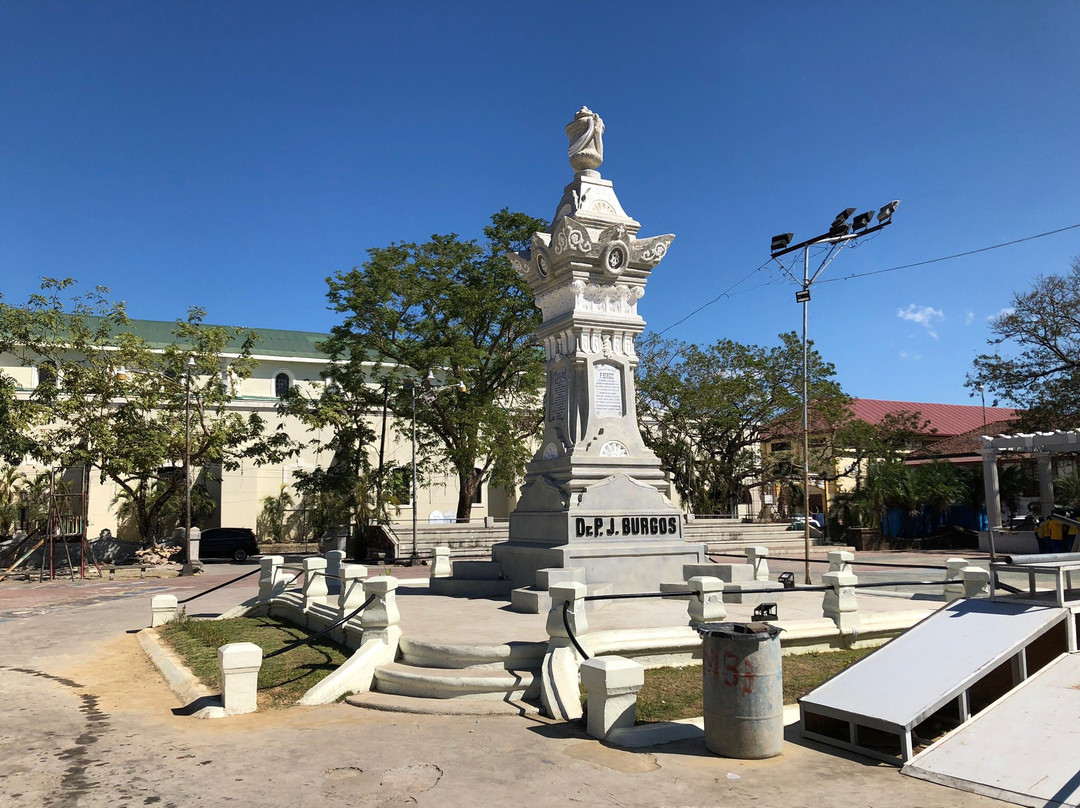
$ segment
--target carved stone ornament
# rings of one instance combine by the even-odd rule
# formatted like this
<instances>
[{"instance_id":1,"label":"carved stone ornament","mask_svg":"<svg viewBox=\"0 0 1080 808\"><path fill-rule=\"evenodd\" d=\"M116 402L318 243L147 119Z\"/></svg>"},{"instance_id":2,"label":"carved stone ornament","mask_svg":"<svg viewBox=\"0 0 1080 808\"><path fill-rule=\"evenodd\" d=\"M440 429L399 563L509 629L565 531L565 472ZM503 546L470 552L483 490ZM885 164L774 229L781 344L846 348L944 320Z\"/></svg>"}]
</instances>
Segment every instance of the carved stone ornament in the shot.
<instances>
[{"instance_id":1,"label":"carved stone ornament","mask_svg":"<svg viewBox=\"0 0 1080 808\"><path fill-rule=\"evenodd\" d=\"M608 441L601 446L600 455L606 457L625 457L629 456L629 452L626 446L622 443L618 441Z\"/></svg>"},{"instance_id":2,"label":"carved stone ornament","mask_svg":"<svg viewBox=\"0 0 1080 808\"><path fill-rule=\"evenodd\" d=\"M559 256L567 252L574 252L587 256L593 249L593 244L586 228L571 217L561 219L552 234L551 244L555 255Z\"/></svg>"},{"instance_id":3,"label":"carved stone ornament","mask_svg":"<svg viewBox=\"0 0 1080 808\"><path fill-rule=\"evenodd\" d=\"M549 442L545 447L543 454L543 460L553 460L557 458L559 454L559 450L555 442Z\"/></svg>"},{"instance_id":4,"label":"carved stone ornament","mask_svg":"<svg viewBox=\"0 0 1080 808\"><path fill-rule=\"evenodd\" d=\"M597 169L603 163L603 141L604 123L600 116L583 106L575 115L574 119L564 128L570 141L568 151L570 163L575 172Z\"/></svg>"},{"instance_id":5,"label":"carved stone ornament","mask_svg":"<svg viewBox=\"0 0 1080 808\"><path fill-rule=\"evenodd\" d=\"M663 235L639 240L634 240L632 260L636 263L641 263L651 268L656 266L664 257L670 244L674 240L674 235Z\"/></svg>"},{"instance_id":6,"label":"carved stone ornament","mask_svg":"<svg viewBox=\"0 0 1080 808\"><path fill-rule=\"evenodd\" d=\"M532 263L524 258L520 254L511 251L506 253L514 269L520 277L527 280L532 272Z\"/></svg>"},{"instance_id":7,"label":"carved stone ornament","mask_svg":"<svg viewBox=\"0 0 1080 808\"><path fill-rule=\"evenodd\" d=\"M625 241L613 241L606 246L601 255L601 267L607 276L618 277L628 267L630 259L630 247Z\"/></svg>"}]
</instances>

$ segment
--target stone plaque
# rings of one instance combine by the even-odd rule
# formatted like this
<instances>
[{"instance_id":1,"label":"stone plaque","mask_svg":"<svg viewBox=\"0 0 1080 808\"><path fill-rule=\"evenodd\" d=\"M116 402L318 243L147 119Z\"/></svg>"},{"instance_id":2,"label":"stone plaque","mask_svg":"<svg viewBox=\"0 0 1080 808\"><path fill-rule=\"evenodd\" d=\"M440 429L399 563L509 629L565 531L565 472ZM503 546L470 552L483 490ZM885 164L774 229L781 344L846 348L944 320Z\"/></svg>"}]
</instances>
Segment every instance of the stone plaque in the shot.
<instances>
[{"instance_id":1,"label":"stone plaque","mask_svg":"<svg viewBox=\"0 0 1080 808\"><path fill-rule=\"evenodd\" d=\"M620 369L614 365L606 364L596 364L595 369L594 406L597 416L622 416L624 412L622 381Z\"/></svg>"},{"instance_id":2,"label":"stone plaque","mask_svg":"<svg viewBox=\"0 0 1080 808\"><path fill-rule=\"evenodd\" d=\"M553 374L553 378L551 390L551 420L562 420L566 418L567 412L567 378L565 369L560 369Z\"/></svg>"}]
</instances>

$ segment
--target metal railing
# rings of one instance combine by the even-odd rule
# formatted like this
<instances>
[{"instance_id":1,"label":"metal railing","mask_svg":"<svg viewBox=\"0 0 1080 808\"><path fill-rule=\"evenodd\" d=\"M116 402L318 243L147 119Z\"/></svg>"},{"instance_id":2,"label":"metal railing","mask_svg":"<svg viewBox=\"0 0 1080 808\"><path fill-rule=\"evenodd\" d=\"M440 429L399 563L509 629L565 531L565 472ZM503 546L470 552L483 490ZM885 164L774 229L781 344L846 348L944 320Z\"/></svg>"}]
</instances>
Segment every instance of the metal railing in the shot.
<instances>
[{"instance_id":1,"label":"metal railing","mask_svg":"<svg viewBox=\"0 0 1080 808\"><path fill-rule=\"evenodd\" d=\"M214 592L262 571L257 568L241 575L224 583L220 584L191 596L177 601L177 604L185 604L195 600L203 596Z\"/></svg>"},{"instance_id":2,"label":"metal railing","mask_svg":"<svg viewBox=\"0 0 1080 808\"><path fill-rule=\"evenodd\" d=\"M378 597L372 594L358 607L347 615L340 618L325 628L318 632L290 643L277 650L264 655L263 660L275 657L301 646L312 642L328 634L353 618L364 610Z\"/></svg>"}]
</instances>

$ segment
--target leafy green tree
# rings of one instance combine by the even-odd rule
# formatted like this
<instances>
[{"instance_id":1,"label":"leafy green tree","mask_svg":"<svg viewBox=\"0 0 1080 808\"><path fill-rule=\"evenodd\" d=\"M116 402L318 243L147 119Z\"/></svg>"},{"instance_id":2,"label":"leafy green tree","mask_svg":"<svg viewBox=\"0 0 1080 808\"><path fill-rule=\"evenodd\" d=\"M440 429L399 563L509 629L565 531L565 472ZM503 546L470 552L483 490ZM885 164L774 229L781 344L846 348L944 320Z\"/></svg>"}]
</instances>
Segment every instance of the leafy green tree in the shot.
<instances>
[{"instance_id":1,"label":"leafy green tree","mask_svg":"<svg viewBox=\"0 0 1080 808\"><path fill-rule=\"evenodd\" d=\"M104 288L66 300L72 280L46 280L24 307L0 305L0 331L9 350L24 364L38 366L41 382L30 397L21 401L20 422L32 425L24 454L52 467L67 468L88 466L97 469L102 481L111 480L117 485L142 540L149 543L161 528L163 516L182 499L185 481L180 469L185 453L186 401L190 411L190 461L193 478L207 478L215 467L235 468L244 456L260 461L277 459L283 437L265 434L265 422L256 412L245 417L231 408L236 385L252 373L255 363L250 354L257 336L253 332L203 324L204 311L194 307L174 328L172 343L153 347L130 327L123 305L108 301Z\"/></svg>"},{"instance_id":2,"label":"leafy green tree","mask_svg":"<svg viewBox=\"0 0 1080 808\"><path fill-rule=\"evenodd\" d=\"M639 346L638 408L644 439L672 473L674 484L687 508L699 513L727 512L747 487L768 480L792 478L793 452L784 455L785 467L778 463L763 470L758 447L764 436L776 433L793 434L790 418L801 418L802 346L796 333L780 334L780 345L771 347L745 345L726 339L704 348L650 335ZM848 400L834 379L834 368L812 350L809 359L809 395L814 409L830 409Z\"/></svg>"},{"instance_id":3,"label":"leafy green tree","mask_svg":"<svg viewBox=\"0 0 1080 808\"><path fill-rule=\"evenodd\" d=\"M981 385L995 396L995 406L999 399L1023 410L1019 428L1031 430L1050 429L1067 429L1080 427L1080 258L1072 260L1070 270L1063 274L1038 277L1028 291L1014 294L1009 308L991 321L992 336L987 342L994 347L994 352L978 356L965 384L974 391ZM1017 350L1011 355L1003 355L997 346L1012 346Z\"/></svg>"},{"instance_id":4,"label":"leafy green tree","mask_svg":"<svg viewBox=\"0 0 1080 808\"><path fill-rule=\"evenodd\" d=\"M364 265L328 278L330 307L344 317L322 346L333 362L328 380L359 400L370 390L378 391L403 430L411 416L412 395L405 387L406 380L418 384L432 372L443 392L429 387L418 391L416 414L419 457L424 464L449 464L459 480L458 519L469 519L476 492L486 479L509 488L520 479L529 456L527 441L539 427L542 357L531 338L541 319L530 294L505 257L506 251L526 249L534 233L547 227L543 221L504 209L493 216L482 244L453 235L434 235L426 243L398 243L370 250ZM466 393L453 390L457 382L465 384ZM385 469L379 468L377 480L382 487Z\"/></svg>"}]
</instances>

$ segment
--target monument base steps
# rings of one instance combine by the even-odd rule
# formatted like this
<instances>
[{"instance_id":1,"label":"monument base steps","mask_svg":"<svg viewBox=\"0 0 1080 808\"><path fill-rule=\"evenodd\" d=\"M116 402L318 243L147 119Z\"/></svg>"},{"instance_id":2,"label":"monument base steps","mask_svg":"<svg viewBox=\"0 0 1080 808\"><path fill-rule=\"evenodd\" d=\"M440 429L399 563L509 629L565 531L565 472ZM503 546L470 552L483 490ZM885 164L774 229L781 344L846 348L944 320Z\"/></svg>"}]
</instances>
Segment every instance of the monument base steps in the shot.
<instances>
[{"instance_id":1,"label":"monument base steps","mask_svg":"<svg viewBox=\"0 0 1080 808\"><path fill-rule=\"evenodd\" d=\"M551 599L547 590L536 587L515 588L511 593L511 611L529 614L539 614L549 612L551 605ZM587 585L587 595L604 595L613 594L614 590L610 583L593 583ZM611 605L612 601L587 601L585 607L587 612L593 612Z\"/></svg>"}]
</instances>

